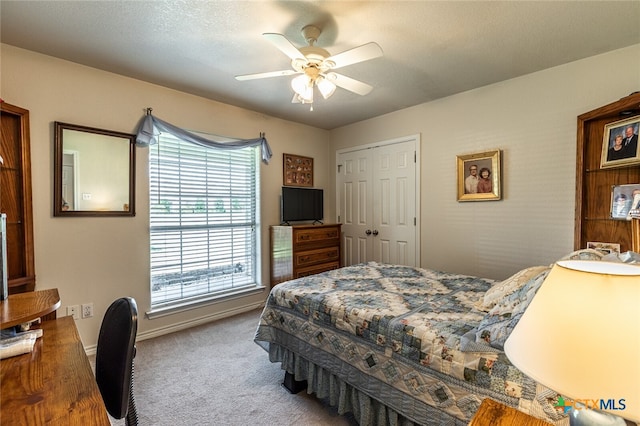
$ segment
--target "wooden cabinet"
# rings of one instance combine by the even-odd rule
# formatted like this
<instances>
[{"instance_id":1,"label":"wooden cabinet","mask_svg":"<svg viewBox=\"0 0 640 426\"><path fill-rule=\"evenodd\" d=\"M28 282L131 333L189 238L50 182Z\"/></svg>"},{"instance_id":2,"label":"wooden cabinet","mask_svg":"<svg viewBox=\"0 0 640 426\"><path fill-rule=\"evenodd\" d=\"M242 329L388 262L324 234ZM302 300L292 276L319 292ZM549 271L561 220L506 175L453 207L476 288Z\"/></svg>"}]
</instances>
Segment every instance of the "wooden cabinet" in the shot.
<instances>
[{"instance_id":1,"label":"wooden cabinet","mask_svg":"<svg viewBox=\"0 0 640 426\"><path fill-rule=\"evenodd\" d=\"M31 181L30 141L29 130L29 111L18 107L1 102L0 107L1 136L0 141L0 155L3 159L3 164L0 168L0 212L6 213L8 288L10 294L33 291L35 287L35 279Z\"/></svg>"},{"instance_id":2,"label":"wooden cabinet","mask_svg":"<svg viewBox=\"0 0 640 426\"><path fill-rule=\"evenodd\" d=\"M341 238L341 224L333 224L329 225L311 225L271 226L271 286L281 282L339 268L341 264L340 242Z\"/></svg>"},{"instance_id":3,"label":"wooden cabinet","mask_svg":"<svg viewBox=\"0 0 640 426\"><path fill-rule=\"evenodd\" d=\"M612 185L640 184L640 166L636 165L624 167L601 169L600 165L605 125L621 120L640 116L640 93L637 92L613 103L583 114L578 117L577 132L576 191L576 203L574 249L585 248L589 241L600 242L619 243L622 252L632 250L632 221L610 219Z\"/></svg>"}]
</instances>

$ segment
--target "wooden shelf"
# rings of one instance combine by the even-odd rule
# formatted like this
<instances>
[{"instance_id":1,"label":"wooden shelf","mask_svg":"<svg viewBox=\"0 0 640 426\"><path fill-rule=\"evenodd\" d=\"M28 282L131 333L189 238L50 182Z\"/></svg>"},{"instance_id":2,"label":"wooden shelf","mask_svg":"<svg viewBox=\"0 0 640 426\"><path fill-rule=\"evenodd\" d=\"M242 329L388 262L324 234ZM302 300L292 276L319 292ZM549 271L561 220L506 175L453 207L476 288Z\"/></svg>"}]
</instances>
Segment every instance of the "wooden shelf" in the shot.
<instances>
[{"instance_id":1,"label":"wooden shelf","mask_svg":"<svg viewBox=\"0 0 640 426\"><path fill-rule=\"evenodd\" d=\"M620 244L621 252L632 250L631 225L630 221L610 219L611 189L613 185L640 184L640 166L636 165L617 168L600 169L600 163L605 125L619 120L640 116L640 93L635 93L617 101L579 116L577 122L576 192L574 242L574 249L585 248L588 241L616 243Z\"/></svg>"},{"instance_id":2,"label":"wooden shelf","mask_svg":"<svg viewBox=\"0 0 640 426\"><path fill-rule=\"evenodd\" d=\"M6 231L7 247L8 291L12 294L34 290L36 281L34 255L33 232L32 193L30 151L29 111L6 103L0 102L0 118L2 138L0 138L0 154L5 162L0 168L0 211L7 214L7 227Z\"/></svg>"},{"instance_id":3,"label":"wooden shelf","mask_svg":"<svg viewBox=\"0 0 640 426\"><path fill-rule=\"evenodd\" d=\"M35 320L35 319L43 317L56 311L60 306L60 298L57 289L49 289L45 290L10 295L6 300L0 302L0 329L4 329Z\"/></svg>"}]
</instances>

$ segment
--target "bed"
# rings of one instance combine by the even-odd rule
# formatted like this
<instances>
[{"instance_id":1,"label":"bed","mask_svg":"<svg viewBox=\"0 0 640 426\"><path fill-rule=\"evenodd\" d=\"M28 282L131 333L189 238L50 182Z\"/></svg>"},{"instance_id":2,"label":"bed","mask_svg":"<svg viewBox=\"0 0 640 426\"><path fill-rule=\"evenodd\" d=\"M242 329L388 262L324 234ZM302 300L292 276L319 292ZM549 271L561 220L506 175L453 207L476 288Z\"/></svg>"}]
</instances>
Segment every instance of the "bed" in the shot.
<instances>
[{"instance_id":1,"label":"bed","mask_svg":"<svg viewBox=\"0 0 640 426\"><path fill-rule=\"evenodd\" d=\"M504 341L549 271L550 265L526 268L503 281L499 281L412 267L368 262L282 283L272 288L258 325L254 340L267 351L271 362L279 362L289 376L300 382L306 381L307 391L337 407L339 414L351 412L360 425L467 425L483 400L488 397L556 425L568 425L568 417L555 407L558 395L526 376L509 363L502 349ZM602 258L601 253L592 250L573 253L565 258Z\"/></svg>"}]
</instances>

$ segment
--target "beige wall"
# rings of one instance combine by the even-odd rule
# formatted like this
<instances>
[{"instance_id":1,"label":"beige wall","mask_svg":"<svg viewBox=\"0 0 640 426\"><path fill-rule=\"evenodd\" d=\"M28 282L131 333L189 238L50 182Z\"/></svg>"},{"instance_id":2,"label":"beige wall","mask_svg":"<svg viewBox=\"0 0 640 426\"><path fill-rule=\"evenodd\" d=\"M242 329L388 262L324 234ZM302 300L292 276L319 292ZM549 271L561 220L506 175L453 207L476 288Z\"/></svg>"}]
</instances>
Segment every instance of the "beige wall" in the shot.
<instances>
[{"instance_id":1,"label":"beige wall","mask_svg":"<svg viewBox=\"0 0 640 426\"><path fill-rule=\"evenodd\" d=\"M499 83L399 111L331 131L331 151L412 134L421 134L421 265L425 267L494 278L503 278L526 266L550 263L573 249L575 189L576 128L578 115L609 103L640 89L640 44L631 47ZM456 155L480 152L500 148L503 152L503 201L456 202ZM335 187L335 176L331 175L331 185ZM335 154L330 159L335 164Z\"/></svg>"},{"instance_id":2,"label":"beige wall","mask_svg":"<svg viewBox=\"0 0 640 426\"><path fill-rule=\"evenodd\" d=\"M52 217L53 141L53 122L57 121L123 132L134 133L146 107L152 107L155 116L185 128L231 137L251 138L264 131L273 151L273 158L269 166L261 165L261 189L262 251L268 257L268 226L279 222L279 196L282 183L282 152L314 157L315 167L314 186L328 188L328 132L263 115L147 83L1 44L1 98L6 102L30 110L35 250L37 289L58 288L62 301L61 313L66 312L66 306L94 302L94 318L77 320L77 324L84 344L90 350L94 349L102 316L110 302L121 296L133 296L137 301L141 314L149 310L148 150L137 149L136 202L136 216L132 218L56 218ZM152 320L140 316L139 337L143 338L167 332L261 305L266 297L267 292ZM269 265L265 260L262 265L262 279L268 287Z\"/></svg>"},{"instance_id":3,"label":"beige wall","mask_svg":"<svg viewBox=\"0 0 640 426\"><path fill-rule=\"evenodd\" d=\"M268 226L278 222L278 200L282 178L282 152L314 157L316 187L325 188L326 218L335 217L335 150L415 134L421 134L421 266L501 279L525 266L549 263L573 249L576 116L616 100L640 88L639 67L620 67L629 57L640 57L639 45L409 108L329 132L282 120L1 44L0 95L5 101L30 110L33 175L33 198L37 289L59 287L63 307L89 302L95 303L95 318L77 321L85 347L94 348L101 317L111 300L127 294L137 299L141 313L149 309L149 260L147 151L138 148L135 218L52 218L53 121L57 121L133 133L146 107L153 107L155 116L189 129L228 136L253 137L264 131L275 153L270 166L261 166L262 228L263 259L268 259ZM489 149L503 149L503 201L456 203L456 156ZM146 338L261 305L267 292L257 295L152 320L141 317L139 338ZM268 262L262 264L262 279L268 284Z\"/></svg>"}]
</instances>

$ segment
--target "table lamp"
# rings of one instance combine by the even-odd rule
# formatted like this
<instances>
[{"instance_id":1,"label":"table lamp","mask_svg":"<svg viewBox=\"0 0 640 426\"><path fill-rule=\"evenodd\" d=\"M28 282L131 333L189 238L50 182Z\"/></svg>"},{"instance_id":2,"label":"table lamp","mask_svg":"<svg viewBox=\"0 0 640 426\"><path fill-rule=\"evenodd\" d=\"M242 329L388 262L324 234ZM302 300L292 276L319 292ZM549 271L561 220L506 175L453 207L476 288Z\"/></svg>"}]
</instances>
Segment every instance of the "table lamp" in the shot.
<instances>
[{"instance_id":1,"label":"table lamp","mask_svg":"<svg viewBox=\"0 0 640 426\"><path fill-rule=\"evenodd\" d=\"M567 398L557 407L572 407L569 411L571 425L625 425L623 418L640 422L640 266L623 263L573 260L557 262L505 343L505 352L511 363L531 378Z\"/></svg>"}]
</instances>

